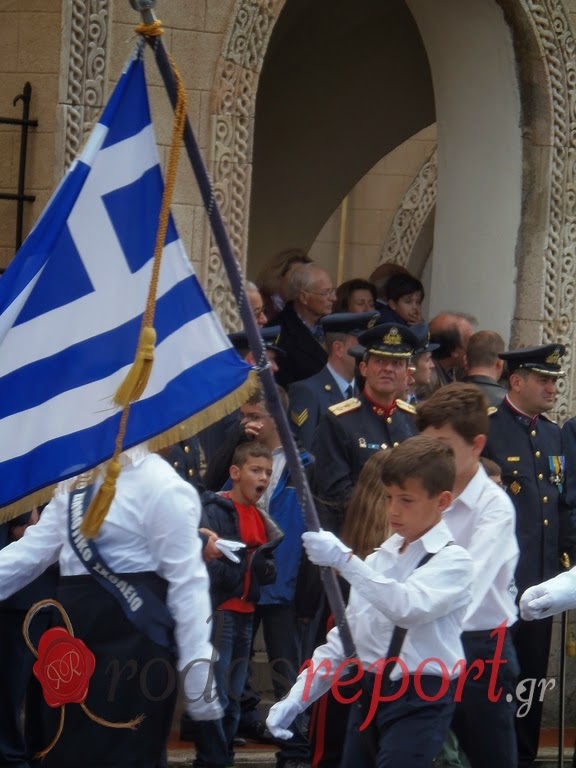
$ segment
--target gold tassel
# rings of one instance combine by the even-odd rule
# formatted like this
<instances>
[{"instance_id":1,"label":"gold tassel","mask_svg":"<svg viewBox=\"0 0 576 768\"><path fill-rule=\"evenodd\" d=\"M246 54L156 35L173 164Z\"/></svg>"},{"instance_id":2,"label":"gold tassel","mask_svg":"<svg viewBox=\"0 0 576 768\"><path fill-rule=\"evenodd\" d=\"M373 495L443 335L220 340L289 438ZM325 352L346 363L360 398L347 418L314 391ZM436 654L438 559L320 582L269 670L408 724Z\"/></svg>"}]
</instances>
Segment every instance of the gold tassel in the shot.
<instances>
[{"instance_id":1,"label":"gold tassel","mask_svg":"<svg viewBox=\"0 0 576 768\"><path fill-rule=\"evenodd\" d=\"M106 476L102 485L93 499L86 514L81 527L81 532L86 538L91 539L96 537L113 501L116 489L116 481L120 473L121 467L120 463L117 459L113 459L108 466Z\"/></svg>"},{"instance_id":2,"label":"gold tassel","mask_svg":"<svg viewBox=\"0 0 576 768\"><path fill-rule=\"evenodd\" d=\"M154 351L156 339L156 332L154 328L150 326L145 326L142 329L134 362L125 378L118 388L114 397L115 404L119 406L124 407L130 403L138 400L141 396L148 382L152 369L154 358Z\"/></svg>"}]
</instances>

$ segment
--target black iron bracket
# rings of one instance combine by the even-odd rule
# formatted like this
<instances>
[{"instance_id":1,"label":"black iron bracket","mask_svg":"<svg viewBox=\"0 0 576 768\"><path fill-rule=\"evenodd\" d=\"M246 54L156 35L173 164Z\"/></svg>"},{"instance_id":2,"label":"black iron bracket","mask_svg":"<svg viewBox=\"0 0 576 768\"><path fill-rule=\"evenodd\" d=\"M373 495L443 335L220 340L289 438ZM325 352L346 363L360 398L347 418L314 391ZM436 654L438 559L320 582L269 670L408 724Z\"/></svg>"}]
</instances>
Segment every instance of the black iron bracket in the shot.
<instances>
[{"instance_id":1,"label":"black iron bracket","mask_svg":"<svg viewBox=\"0 0 576 768\"><path fill-rule=\"evenodd\" d=\"M0 193L0 200L16 201L17 205L15 243L15 252L17 252L22 243L24 202L32 202L36 199L34 195L25 194L25 179L28 133L29 127L38 127L38 120L29 117L32 88L30 83L26 81L22 93L16 96L13 101L13 106L22 101L22 118L0 117L0 125L7 125L20 126L20 146L17 193Z\"/></svg>"}]
</instances>

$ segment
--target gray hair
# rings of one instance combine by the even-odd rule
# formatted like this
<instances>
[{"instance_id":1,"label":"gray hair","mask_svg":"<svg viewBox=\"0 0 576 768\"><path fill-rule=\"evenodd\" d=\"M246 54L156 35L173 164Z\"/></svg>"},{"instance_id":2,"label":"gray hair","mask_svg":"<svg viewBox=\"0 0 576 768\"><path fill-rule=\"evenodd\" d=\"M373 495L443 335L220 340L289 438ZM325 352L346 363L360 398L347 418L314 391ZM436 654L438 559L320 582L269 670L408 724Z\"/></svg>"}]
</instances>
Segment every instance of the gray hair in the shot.
<instances>
[{"instance_id":1,"label":"gray hair","mask_svg":"<svg viewBox=\"0 0 576 768\"><path fill-rule=\"evenodd\" d=\"M309 291L315 281L318 277L318 274L323 271L314 264L306 264L295 269L289 277L288 291L291 299L295 299L301 291Z\"/></svg>"}]
</instances>

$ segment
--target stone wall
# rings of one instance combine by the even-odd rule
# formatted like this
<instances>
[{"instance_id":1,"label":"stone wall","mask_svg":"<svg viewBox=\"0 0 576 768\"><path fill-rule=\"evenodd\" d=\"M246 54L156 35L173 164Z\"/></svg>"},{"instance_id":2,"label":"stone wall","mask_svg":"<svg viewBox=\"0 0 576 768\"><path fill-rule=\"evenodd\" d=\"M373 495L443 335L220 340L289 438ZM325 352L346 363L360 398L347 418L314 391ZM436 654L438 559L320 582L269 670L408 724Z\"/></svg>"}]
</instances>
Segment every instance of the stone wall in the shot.
<instances>
[{"instance_id":1,"label":"stone wall","mask_svg":"<svg viewBox=\"0 0 576 768\"><path fill-rule=\"evenodd\" d=\"M0 5L0 116L5 117L21 118L22 103L12 106L13 99L21 92L26 81L31 82L32 90L30 117L38 119L40 125L29 130L25 193L36 195L36 201L24 205L24 237L43 209L53 189L55 181L54 165L56 128L55 106L57 99L60 62L61 6L63 0L4 0ZM0 125L0 193L16 193L20 144L20 127ZM16 202L0 200L0 267L5 268L14 255Z\"/></svg>"},{"instance_id":2,"label":"stone wall","mask_svg":"<svg viewBox=\"0 0 576 768\"><path fill-rule=\"evenodd\" d=\"M436 125L431 125L387 154L371 169L349 193L342 280L368 276L380 261L382 245L391 226L395 214L401 201L422 165L436 144ZM342 209L340 205L323 226L309 252L312 258L329 271L336 281L338 274L338 256L340 240Z\"/></svg>"}]
</instances>

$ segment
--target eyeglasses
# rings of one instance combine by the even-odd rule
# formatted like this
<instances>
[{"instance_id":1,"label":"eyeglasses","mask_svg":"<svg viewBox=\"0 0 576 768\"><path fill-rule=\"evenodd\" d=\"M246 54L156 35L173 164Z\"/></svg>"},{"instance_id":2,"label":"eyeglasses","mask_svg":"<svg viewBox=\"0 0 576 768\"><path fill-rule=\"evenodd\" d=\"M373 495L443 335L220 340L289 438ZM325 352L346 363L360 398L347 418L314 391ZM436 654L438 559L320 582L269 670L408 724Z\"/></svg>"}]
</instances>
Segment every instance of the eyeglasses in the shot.
<instances>
[{"instance_id":1,"label":"eyeglasses","mask_svg":"<svg viewBox=\"0 0 576 768\"><path fill-rule=\"evenodd\" d=\"M329 288L331 289L326 289L322 291L304 291L307 293L320 296L326 298L331 295L335 295L336 292L334 288Z\"/></svg>"}]
</instances>

